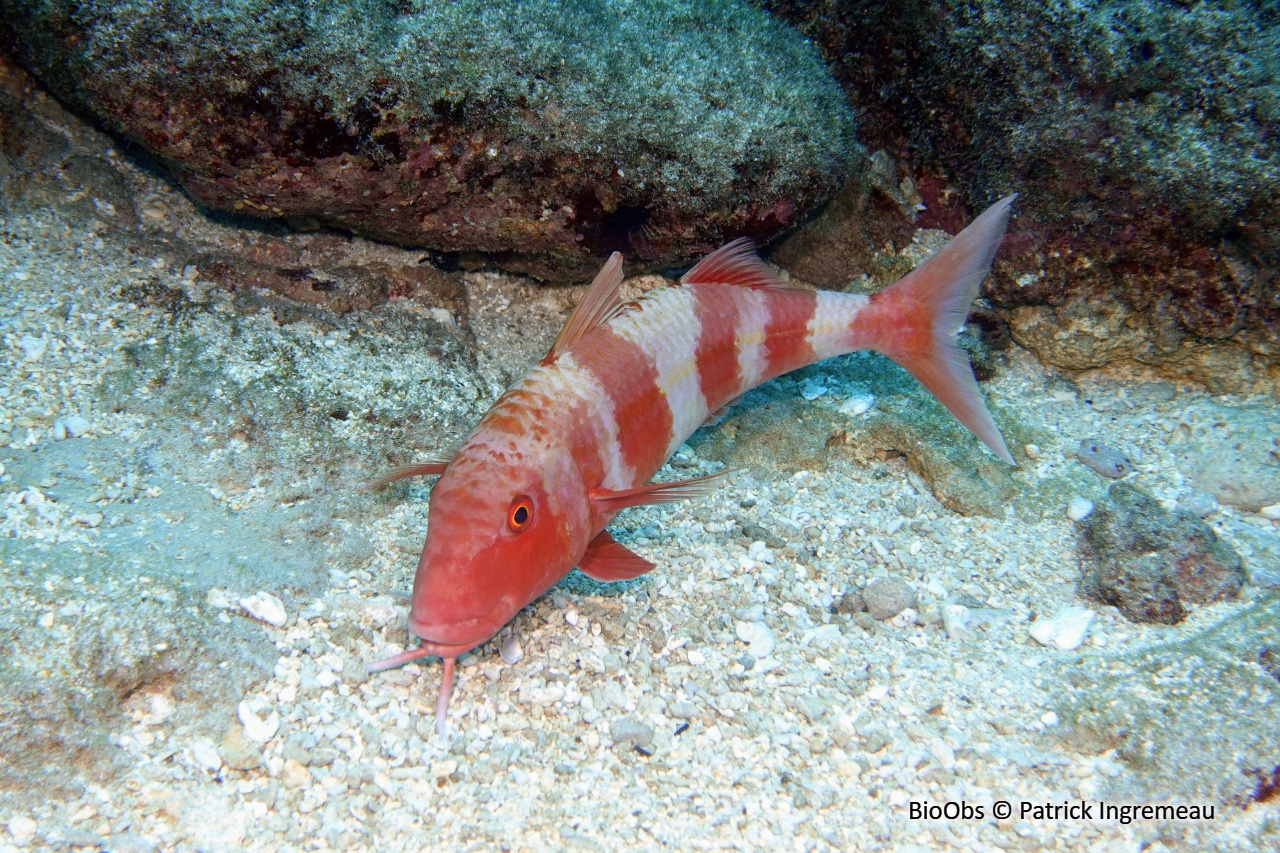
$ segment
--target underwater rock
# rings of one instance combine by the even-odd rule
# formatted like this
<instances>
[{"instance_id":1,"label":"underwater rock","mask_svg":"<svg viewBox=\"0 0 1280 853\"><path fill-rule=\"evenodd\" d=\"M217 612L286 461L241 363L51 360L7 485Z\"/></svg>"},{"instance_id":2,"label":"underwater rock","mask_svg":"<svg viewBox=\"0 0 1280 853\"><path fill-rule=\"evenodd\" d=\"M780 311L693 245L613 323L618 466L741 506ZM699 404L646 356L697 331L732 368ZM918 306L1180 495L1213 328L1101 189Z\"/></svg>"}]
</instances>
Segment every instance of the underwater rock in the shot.
<instances>
[{"instance_id":1,"label":"underwater rock","mask_svg":"<svg viewBox=\"0 0 1280 853\"><path fill-rule=\"evenodd\" d=\"M1187 407L1171 433L1169 445L1179 471L1199 489L1218 501L1244 511L1255 512L1280 500L1280 425L1273 408L1261 405L1226 406L1208 399L1201 399Z\"/></svg>"},{"instance_id":2,"label":"underwater rock","mask_svg":"<svg viewBox=\"0 0 1280 853\"><path fill-rule=\"evenodd\" d=\"M1014 338L1052 364L1076 370L1119 362L1159 365L1167 375L1243 390L1275 376L1280 360L1280 303L1276 272L1280 261L1280 148L1273 130L1280 107L1278 67L1264 59L1280 52L1280 23L1264 4L1218 1L1192 4L1113 0L1066 7L1023 0L989 0L960 4L921 0L894 3L766 0L761 5L783 17L821 46L859 119L859 139L871 152L882 148L894 157L904 194L920 197L914 224L955 233L972 212L1012 189L1022 192L1009 238L984 289L1011 320ZM813 269L813 282L835 287L868 270L863 257L845 252L850 266Z\"/></svg>"},{"instance_id":3,"label":"underwater rock","mask_svg":"<svg viewBox=\"0 0 1280 853\"><path fill-rule=\"evenodd\" d=\"M1086 569L1080 585L1084 595L1117 607L1131 621L1175 624L1185 617L1184 604L1200 604L1235 597L1244 580L1240 557L1194 514L1179 509L1169 513L1153 496L1125 481L1112 485L1107 496L1078 527L1078 546Z\"/></svg>"},{"instance_id":4,"label":"underwater rock","mask_svg":"<svg viewBox=\"0 0 1280 853\"><path fill-rule=\"evenodd\" d=\"M870 615L878 621L885 621L893 618L915 605L917 596L914 589L902 579L895 576L873 578L863 590L863 598Z\"/></svg>"},{"instance_id":5,"label":"underwater rock","mask_svg":"<svg viewBox=\"0 0 1280 853\"><path fill-rule=\"evenodd\" d=\"M154 0L44 3L3 0L0 42L48 88L165 162L194 197L213 208L259 217L324 222L393 243L488 254L509 269L560 279L594 273L598 260L612 250L635 250L652 264L672 263L741 234L764 240L794 222L838 190L862 156L853 136L853 116L814 48L786 24L739 0L679 5L607 2L602 7L523 2L426 4L262 2L227 4L208 0L176 7Z\"/></svg>"}]
</instances>

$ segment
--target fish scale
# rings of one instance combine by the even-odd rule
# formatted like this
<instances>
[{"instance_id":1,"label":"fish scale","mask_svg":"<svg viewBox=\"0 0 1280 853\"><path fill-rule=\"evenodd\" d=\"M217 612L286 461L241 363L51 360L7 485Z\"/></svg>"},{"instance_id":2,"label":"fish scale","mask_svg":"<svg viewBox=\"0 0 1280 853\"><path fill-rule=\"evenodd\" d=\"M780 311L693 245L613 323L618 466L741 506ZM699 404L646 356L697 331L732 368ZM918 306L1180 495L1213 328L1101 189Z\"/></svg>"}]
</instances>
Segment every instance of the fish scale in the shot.
<instances>
[{"instance_id":1,"label":"fish scale","mask_svg":"<svg viewBox=\"0 0 1280 853\"><path fill-rule=\"evenodd\" d=\"M545 359L497 401L453 457L399 468L379 482L417 475L441 475L431 494L427 537L415 577L408 626L421 645L370 666L375 671L434 654L446 662L437 711L437 729L443 731L455 658L491 638L506 622L575 567L600 582L638 578L655 566L612 539L605 527L627 507L678 501L710 493L721 475L647 485L648 480L710 414L762 382L811 363L860 349L876 349L910 372L1003 461L1014 462L982 400L967 359L955 340L1004 232L1013 196L994 204L942 250L897 283L871 296L788 287L739 239L710 254L672 286L651 291L632 304L621 302L622 258L615 252L595 279Z\"/></svg>"}]
</instances>

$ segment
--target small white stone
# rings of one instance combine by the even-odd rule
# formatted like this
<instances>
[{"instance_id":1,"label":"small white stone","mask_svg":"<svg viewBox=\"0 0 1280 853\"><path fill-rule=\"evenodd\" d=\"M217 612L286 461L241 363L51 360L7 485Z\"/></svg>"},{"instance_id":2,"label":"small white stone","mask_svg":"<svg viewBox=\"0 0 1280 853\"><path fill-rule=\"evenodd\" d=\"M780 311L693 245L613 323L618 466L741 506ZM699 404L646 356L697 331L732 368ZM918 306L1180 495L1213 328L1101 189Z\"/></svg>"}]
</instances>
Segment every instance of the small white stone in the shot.
<instances>
[{"instance_id":1,"label":"small white stone","mask_svg":"<svg viewBox=\"0 0 1280 853\"><path fill-rule=\"evenodd\" d=\"M918 615L917 611L912 608L906 608L893 617L889 620L891 625L896 628L906 628L916 623Z\"/></svg>"},{"instance_id":2,"label":"small white stone","mask_svg":"<svg viewBox=\"0 0 1280 853\"><path fill-rule=\"evenodd\" d=\"M245 730L245 734L249 739L259 743L266 743L272 739L278 731L280 720L279 715L276 711L272 710L265 720L259 715L259 711L249 699L240 703L238 709L238 716Z\"/></svg>"},{"instance_id":3,"label":"small white stone","mask_svg":"<svg viewBox=\"0 0 1280 853\"><path fill-rule=\"evenodd\" d=\"M564 616L566 623L572 626L577 626L579 619L579 613L574 609L571 608L566 611Z\"/></svg>"},{"instance_id":4,"label":"small white stone","mask_svg":"<svg viewBox=\"0 0 1280 853\"><path fill-rule=\"evenodd\" d=\"M1280 503L1275 504L1263 507L1259 510L1259 514L1265 518L1272 520L1280 520Z\"/></svg>"},{"instance_id":5,"label":"small white stone","mask_svg":"<svg viewBox=\"0 0 1280 853\"><path fill-rule=\"evenodd\" d=\"M932 741L929 745L930 752L933 756L944 769L951 770L955 765L955 755L953 750L946 742L939 738Z\"/></svg>"},{"instance_id":6,"label":"small white stone","mask_svg":"<svg viewBox=\"0 0 1280 853\"><path fill-rule=\"evenodd\" d=\"M236 607L234 600L231 595L226 589L219 587L212 587L207 591L206 598L206 604L213 608L221 610L230 610Z\"/></svg>"},{"instance_id":7,"label":"small white stone","mask_svg":"<svg viewBox=\"0 0 1280 853\"><path fill-rule=\"evenodd\" d=\"M737 621L734 626L738 639L747 644L749 653L758 660L768 657L775 650L776 642L768 626L761 622L749 622Z\"/></svg>"},{"instance_id":8,"label":"small white stone","mask_svg":"<svg viewBox=\"0 0 1280 853\"><path fill-rule=\"evenodd\" d=\"M86 419L78 415L70 415L63 420L67 432L71 437L76 438L83 436L90 430L90 424Z\"/></svg>"},{"instance_id":9,"label":"small white stone","mask_svg":"<svg viewBox=\"0 0 1280 853\"><path fill-rule=\"evenodd\" d=\"M30 361L37 361L41 359L47 350L48 342L43 337L39 338L33 337L29 335L24 335L20 340L19 344L23 351L26 359Z\"/></svg>"},{"instance_id":10,"label":"small white stone","mask_svg":"<svg viewBox=\"0 0 1280 853\"><path fill-rule=\"evenodd\" d=\"M1068 501L1066 513L1068 518L1074 522L1079 522L1088 517L1092 512L1094 508L1093 502L1080 496L1074 496Z\"/></svg>"},{"instance_id":11,"label":"small white stone","mask_svg":"<svg viewBox=\"0 0 1280 853\"><path fill-rule=\"evenodd\" d=\"M871 408L875 401L875 397L868 394L852 395L840 408L840 413L852 416L858 416L864 414Z\"/></svg>"},{"instance_id":12,"label":"small white stone","mask_svg":"<svg viewBox=\"0 0 1280 853\"><path fill-rule=\"evenodd\" d=\"M1038 445L1032 443L1024 445L1024 451L1027 457L1032 460L1038 460L1041 454L1041 450Z\"/></svg>"},{"instance_id":13,"label":"small white stone","mask_svg":"<svg viewBox=\"0 0 1280 853\"><path fill-rule=\"evenodd\" d=\"M62 419L58 419L54 422L52 434L55 441L64 441L68 436L68 430L65 423Z\"/></svg>"},{"instance_id":14,"label":"small white stone","mask_svg":"<svg viewBox=\"0 0 1280 853\"><path fill-rule=\"evenodd\" d=\"M240 599L239 604L251 617L276 627L284 627L287 621L287 614L282 601L273 595L264 591L260 591L251 596Z\"/></svg>"},{"instance_id":15,"label":"small white stone","mask_svg":"<svg viewBox=\"0 0 1280 853\"><path fill-rule=\"evenodd\" d=\"M1059 717L1055 712L1050 711L1041 715L1039 719L1045 726L1049 727L1056 726L1059 722Z\"/></svg>"},{"instance_id":16,"label":"small white stone","mask_svg":"<svg viewBox=\"0 0 1280 853\"><path fill-rule=\"evenodd\" d=\"M1083 642L1090 624L1095 615L1094 611L1079 606L1069 606L1061 609L1052 618L1036 620L1029 628L1029 634L1043 645L1052 645L1061 650L1068 651L1078 648Z\"/></svg>"},{"instance_id":17,"label":"small white stone","mask_svg":"<svg viewBox=\"0 0 1280 853\"><path fill-rule=\"evenodd\" d=\"M946 633L950 639L958 639L963 636L966 631L970 616L969 608L959 604L947 604L942 607L942 619Z\"/></svg>"},{"instance_id":18,"label":"small white stone","mask_svg":"<svg viewBox=\"0 0 1280 853\"><path fill-rule=\"evenodd\" d=\"M222 765L222 761L214 746L209 741L201 739L191 742L190 747L193 758L198 765L212 772L218 771Z\"/></svg>"},{"instance_id":19,"label":"small white stone","mask_svg":"<svg viewBox=\"0 0 1280 853\"><path fill-rule=\"evenodd\" d=\"M514 634L505 639L500 648L500 654L503 660L509 665L513 665L519 662L523 657L523 651L519 640Z\"/></svg>"},{"instance_id":20,"label":"small white stone","mask_svg":"<svg viewBox=\"0 0 1280 853\"><path fill-rule=\"evenodd\" d=\"M826 394L829 389L822 381L810 377L805 379L801 386L801 396L808 401L812 401Z\"/></svg>"},{"instance_id":21,"label":"small white stone","mask_svg":"<svg viewBox=\"0 0 1280 853\"><path fill-rule=\"evenodd\" d=\"M700 666L706 663L707 658L703 653L695 649L688 651L687 656L689 664L695 666Z\"/></svg>"},{"instance_id":22,"label":"small white stone","mask_svg":"<svg viewBox=\"0 0 1280 853\"><path fill-rule=\"evenodd\" d=\"M329 669L319 671L316 675L316 680L321 688L326 688L330 687L338 681L337 675Z\"/></svg>"},{"instance_id":23,"label":"small white stone","mask_svg":"<svg viewBox=\"0 0 1280 853\"><path fill-rule=\"evenodd\" d=\"M16 839L23 839L31 836L37 831L37 822L23 814L10 819L7 826L10 834Z\"/></svg>"},{"instance_id":24,"label":"small white stone","mask_svg":"<svg viewBox=\"0 0 1280 853\"><path fill-rule=\"evenodd\" d=\"M878 684L869 688L865 694L869 701L875 702L879 702L886 698L888 694L888 687L884 685Z\"/></svg>"}]
</instances>

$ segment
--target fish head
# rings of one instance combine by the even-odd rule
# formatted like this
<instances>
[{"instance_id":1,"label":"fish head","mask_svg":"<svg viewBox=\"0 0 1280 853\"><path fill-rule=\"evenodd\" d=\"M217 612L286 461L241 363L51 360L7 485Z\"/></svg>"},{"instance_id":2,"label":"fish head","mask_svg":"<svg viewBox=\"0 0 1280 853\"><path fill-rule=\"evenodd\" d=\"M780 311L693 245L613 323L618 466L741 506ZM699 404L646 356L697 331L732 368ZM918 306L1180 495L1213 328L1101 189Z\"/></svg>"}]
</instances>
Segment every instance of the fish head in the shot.
<instances>
[{"instance_id":1,"label":"fish head","mask_svg":"<svg viewBox=\"0 0 1280 853\"><path fill-rule=\"evenodd\" d=\"M500 456L477 448L464 448L452 461L432 491L428 519L428 532L415 577L408 627L428 647L457 655L486 641L527 604L568 573L582 555L590 537L590 513L585 489L570 462L553 453L533 458Z\"/></svg>"}]
</instances>

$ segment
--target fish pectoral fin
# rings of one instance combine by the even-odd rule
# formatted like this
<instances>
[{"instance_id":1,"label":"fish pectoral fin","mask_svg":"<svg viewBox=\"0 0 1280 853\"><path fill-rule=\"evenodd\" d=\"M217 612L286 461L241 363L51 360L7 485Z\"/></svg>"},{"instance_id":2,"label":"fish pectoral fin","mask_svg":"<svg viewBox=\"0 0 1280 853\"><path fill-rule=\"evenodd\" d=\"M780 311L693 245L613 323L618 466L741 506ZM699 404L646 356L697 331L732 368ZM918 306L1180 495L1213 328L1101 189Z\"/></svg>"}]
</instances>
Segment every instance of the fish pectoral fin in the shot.
<instances>
[{"instance_id":1,"label":"fish pectoral fin","mask_svg":"<svg viewBox=\"0 0 1280 853\"><path fill-rule=\"evenodd\" d=\"M624 490L592 489L587 493L593 509L600 513L615 513L629 507L669 503L706 496L714 492L729 475L737 469L728 469L711 475L684 480L651 484L637 488Z\"/></svg>"},{"instance_id":2,"label":"fish pectoral fin","mask_svg":"<svg viewBox=\"0 0 1280 853\"><path fill-rule=\"evenodd\" d=\"M602 531L589 544L584 555L579 562L577 568L589 577L600 582L613 582L632 579L644 574L655 568L655 564L646 560L619 543L606 531Z\"/></svg>"},{"instance_id":3,"label":"fish pectoral fin","mask_svg":"<svg viewBox=\"0 0 1280 853\"><path fill-rule=\"evenodd\" d=\"M418 476L433 476L443 474L448 464L448 459L435 458L417 463L413 463L395 468L368 484L368 489L376 489L398 480Z\"/></svg>"},{"instance_id":4,"label":"fish pectoral fin","mask_svg":"<svg viewBox=\"0 0 1280 853\"><path fill-rule=\"evenodd\" d=\"M593 329L609 321L625 307L618 293L623 280L622 255L614 251L592 282L583 298L576 307L549 351L544 363L552 361L575 342Z\"/></svg>"}]
</instances>

